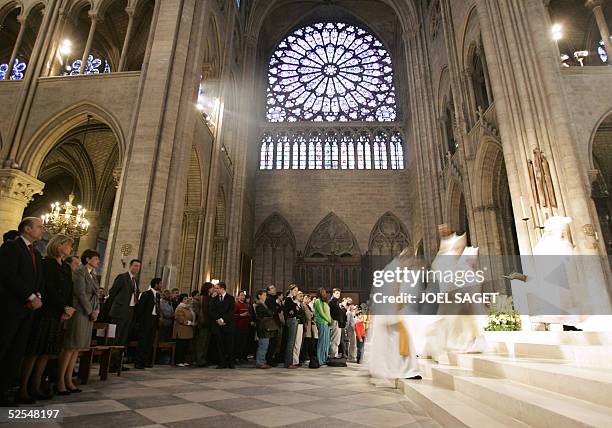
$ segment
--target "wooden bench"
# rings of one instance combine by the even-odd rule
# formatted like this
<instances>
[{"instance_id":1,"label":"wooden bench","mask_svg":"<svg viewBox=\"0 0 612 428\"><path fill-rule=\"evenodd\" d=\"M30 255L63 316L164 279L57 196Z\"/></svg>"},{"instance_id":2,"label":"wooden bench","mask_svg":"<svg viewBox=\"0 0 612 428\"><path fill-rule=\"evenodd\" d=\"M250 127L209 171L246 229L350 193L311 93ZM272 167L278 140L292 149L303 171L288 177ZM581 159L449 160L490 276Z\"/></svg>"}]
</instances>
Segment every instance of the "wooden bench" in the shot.
<instances>
[{"instance_id":1,"label":"wooden bench","mask_svg":"<svg viewBox=\"0 0 612 428\"><path fill-rule=\"evenodd\" d=\"M110 323L94 323L93 330L96 331L96 338L92 340L92 347L103 349L104 348L108 348L108 366L105 368L107 376L110 371L110 364L114 355L118 354L118 358L121 363L118 368L117 372L117 376L121 376L122 364L126 350L126 346L120 346L109 344L109 339L113 339L108 337ZM103 331L101 335L97 335L99 331ZM98 353L93 356L99 355Z\"/></svg>"}]
</instances>

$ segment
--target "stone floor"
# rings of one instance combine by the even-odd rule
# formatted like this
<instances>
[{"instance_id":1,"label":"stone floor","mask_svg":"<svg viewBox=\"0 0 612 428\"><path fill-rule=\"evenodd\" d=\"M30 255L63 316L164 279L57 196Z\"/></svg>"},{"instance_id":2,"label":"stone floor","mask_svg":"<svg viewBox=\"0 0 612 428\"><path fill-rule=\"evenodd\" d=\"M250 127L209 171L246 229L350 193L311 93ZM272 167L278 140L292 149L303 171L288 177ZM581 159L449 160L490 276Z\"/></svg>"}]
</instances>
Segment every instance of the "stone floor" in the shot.
<instances>
[{"instance_id":1,"label":"stone floor","mask_svg":"<svg viewBox=\"0 0 612 428\"><path fill-rule=\"evenodd\" d=\"M240 368L233 370L217 370L213 368L171 368L160 366L142 371L131 370L122 374L120 378L112 375L107 382L100 382L93 376L93 382L82 387L83 392L66 397L57 397L48 403L47 408L62 409L64 414L63 421L57 424L30 424L35 427L52 426L97 428L149 426L154 427L220 427L225 428L262 427L410 427L414 428L439 426L416 405L394 389L374 385L365 371L356 364L346 368L323 368L316 370L305 368L290 370L279 368L260 370L252 368ZM28 424L15 424L22 428Z\"/></svg>"}]
</instances>

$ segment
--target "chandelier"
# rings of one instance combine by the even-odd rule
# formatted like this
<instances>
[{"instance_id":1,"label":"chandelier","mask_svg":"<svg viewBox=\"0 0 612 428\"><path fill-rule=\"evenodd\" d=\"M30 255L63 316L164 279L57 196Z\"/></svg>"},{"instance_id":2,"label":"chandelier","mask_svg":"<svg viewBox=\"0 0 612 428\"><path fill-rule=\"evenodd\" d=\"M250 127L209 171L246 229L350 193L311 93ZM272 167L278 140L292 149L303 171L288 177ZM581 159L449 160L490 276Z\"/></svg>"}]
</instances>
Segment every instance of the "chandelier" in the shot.
<instances>
[{"instance_id":1,"label":"chandelier","mask_svg":"<svg viewBox=\"0 0 612 428\"><path fill-rule=\"evenodd\" d=\"M58 202L51 204L51 211L41 217L44 226L47 231L53 235L62 234L73 238L77 238L87 233L89 222L85 217L86 210L81 205L75 206L72 203L75 196L71 193L67 201L62 204Z\"/></svg>"}]
</instances>

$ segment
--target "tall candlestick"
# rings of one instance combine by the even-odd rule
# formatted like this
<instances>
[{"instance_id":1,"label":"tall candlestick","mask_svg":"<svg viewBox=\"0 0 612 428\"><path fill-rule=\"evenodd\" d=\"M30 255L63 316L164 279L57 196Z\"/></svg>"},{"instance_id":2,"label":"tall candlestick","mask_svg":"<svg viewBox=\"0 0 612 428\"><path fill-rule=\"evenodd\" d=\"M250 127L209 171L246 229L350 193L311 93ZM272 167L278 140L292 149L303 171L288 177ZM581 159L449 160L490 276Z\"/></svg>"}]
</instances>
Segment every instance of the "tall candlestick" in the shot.
<instances>
[{"instance_id":1,"label":"tall candlestick","mask_svg":"<svg viewBox=\"0 0 612 428\"><path fill-rule=\"evenodd\" d=\"M522 218L523 221L527 221L529 220L529 216L527 215L526 208L523 196L520 196L520 202L521 206Z\"/></svg>"}]
</instances>

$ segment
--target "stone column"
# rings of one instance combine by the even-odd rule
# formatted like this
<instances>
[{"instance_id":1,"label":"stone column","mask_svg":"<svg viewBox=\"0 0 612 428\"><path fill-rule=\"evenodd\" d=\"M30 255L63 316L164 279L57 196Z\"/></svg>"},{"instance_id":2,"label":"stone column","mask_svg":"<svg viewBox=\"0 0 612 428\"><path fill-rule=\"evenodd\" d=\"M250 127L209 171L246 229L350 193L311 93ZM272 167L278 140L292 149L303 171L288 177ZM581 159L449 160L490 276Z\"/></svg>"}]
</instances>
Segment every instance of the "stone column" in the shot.
<instances>
[{"instance_id":1,"label":"stone column","mask_svg":"<svg viewBox=\"0 0 612 428\"><path fill-rule=\"evenodd\" d=\"M244 61L242 65L243 79L243 88L239 102L240 110L238 117L242 118L237 133L237 147L245 147L244 150L237 151L235 158L235 173L231 196L232 200L226 212L230 214L226 248L226 277L228 285L236 291L240 283L240 265L244 230L243 226L245 222L245 205L248 195L247 191L249 179L251 172L247 160L254 158L250 150L258 151L258 146L250 143L257 132L256 124L252 121L250 112L254 111L253 100L258 98L253 95L256 87L255 80L257 75L255 66L257 47L257 39L251 35L245 35Z\"/></svg>"},{"instance_id":2,"label":"stone column","mask_svg":"<svg viewBox=\"0 0 612 428\"><path fill-rule=\"evenodd\" d=\"M41 193L45 183L19 170L5 168L7 169L0 169L0 233L4 233L9 230L16 229L22 218L24 209L32 199L33 195Z\"/></svg>"},{"instance_id":3,"label":"stone column","mask_svg":"<svg viewBox=\"0 0 612 428\"><path fill-rule=\"evenodd\" d=\"M43 18L33 47L28 66L28 70L23 79L19 96L11 102L13 117L10 127L9 132L3 136L3 140L8 143L3 146L0 150L2 154L2 166L9 168L19 168L18 162L16 161L24 131L27 122L29 111L33 102L42 66L44 61L44 57L51 39L51 33L55 25L57 17L58 0L48 0L45 8L43 11Z\"/></svg>"},{"instance_id":4,"label":"stone column","mask_svg":"<svg viewBox=\"0 0 612 428\"><path fill-rule=\"evenodd\" d=\"M97 13L90 11L88 15L91 21L88 37L83 54L81 65L79 71L80 75L84 74L86 69L88 57L90 53L93 41L98 20Z\"/></svg>"},{"instance_id":5,"label":"stone column","mask_svg":"<svg viewBox=\"0 0 612 428\"><path fill-rule=\"evenodd\" d=\"M442 185L438 173L437 154L440 146L439 133L436 129L436 115L432 102L422 102L422 100L433 100L433 85L431 79L432 74L429 63L428 47L423 26L419 26L412 33L403 35L403 42L408 69L410 104L412 135L417 144L415 144L417 170L420 192L424 250L426 255L432 255L436 253L439 243L437 231L437 226L443 222L441 193Z\"/></svg>"},{"instance_id":6,"label":"stone column","mask_svg":"<svg viewBox=\"0 0 612 428\"><path fill-rule=\"evenodd\" d=\"M612 42L610 39L610 33L602 8L603 0L586 0L585 6L591 9L595 17L600 34L604 43L605 49L607 53L607 63L612 66Z\"/></svg>"},{"instance_id":7,"label":"stone column","mask_svg":"<svg viewBox=\"0 0 612 428\"><path fill-rule=\"evenodd\" d=\"M122 72L125 66L126 59L127 53L129 48L132 35L132 31L134 20L134 11L135 11L133 7L126 8L126 12L129 18L126 32L120 58L119 65L117 71Z\"/></svg>"},{"instance_id":8,"label":"stone column","mask_svg":"<svg viewBox=\"0 0 612 428\"><path fill-rule=\"evenodd\" d=\"M87 234L80 237L78 247L77 254L81 254L85 249L91 249L96 250L98 237L101 230L101 218L98 212L92 211L86 211L86 217L90 224Z\"/></svg>"},{"instance_id":9,"label":"stone column","mask_svg":"<svg viewBox=\"0 0 612 428\"><path fill-rule=\"evenodd\" d=\"M195 44L203 41L194 21L198 4L195 0L165 0L156 2L152 27L150 33L150 49L141 76L139 100L127 143L126 160L115 204L114 215L110 225L103 284L122 271L120 248L127 243L133 247L132 255L143 260L141 277L150 278L161 275L165 267L174 272L179 258L181 221L184 205L184 195L188 161L193 141L193 129L197 112L194 105L200 73L195 74L197 58L193 55L189 56Z\"/></svg>"},{"instance_id":10,"label":"stone column","mask_svg":"<svg viewBox=\"0 0 612 428\"><path fill-rule=\"evenodd\" d=\"M26 27L27 16L20 14L17 19L20 24L20 28L10 59L8 64L9 66L8 70L4 77L4 80L9 80L13 72L14 63L17 57L18 52L21 46Z\"/></svg>"},{"instance_id":11,"label":"stone column","mask_svg":"<svg viewBox=\"0 0 612 428\"><path fill-rule=\"evenodd\" d=\"M457 44L455 36L459 30L455 29L450 0L440 0L441 17L444 40L448 58L449 66L450 83L452 91L453 99L451 118L453 137L457 146L456 153L451 159L455 159L457 168L460 172L463 183L462 189L465 199L468 223L471 227L470 232L471 245L480 246L480 242L484 239L474 226L474 207L475 203L472 196L473 186L471 175L472 171L467 158L470 152L470 141L467 135L470 128L475 121L472 119L476 116L474 109L473 94L470 90L472 86L471 79L471 74L469 70L460 70L461 61L457 54L463 51ZM481 252L486 251L484 247Z\"/></svg>"}]
</instances>

